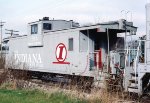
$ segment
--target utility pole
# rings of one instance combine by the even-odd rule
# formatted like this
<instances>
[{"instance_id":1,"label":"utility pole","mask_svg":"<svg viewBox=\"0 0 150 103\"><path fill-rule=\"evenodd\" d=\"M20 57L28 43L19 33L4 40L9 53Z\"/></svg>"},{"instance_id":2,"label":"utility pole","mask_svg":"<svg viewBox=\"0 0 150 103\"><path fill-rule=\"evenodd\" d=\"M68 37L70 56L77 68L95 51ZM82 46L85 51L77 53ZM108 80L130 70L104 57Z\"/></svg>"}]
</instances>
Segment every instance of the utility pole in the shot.
<instances>
[{"instance_id":1,"label":"utility pole","mask_svg":"<svg viewBox=\"0 0 150 103\"><path fill-rule=\"evenodd\" d=\"M3 22L1 19L0 23L1 33L1 43L0 41L1 45L1 49L0 47L1 51L2 54L2 44L3 40L2 29L4 25L4 23L5 23L7 22Z\"/></svg>"}]
</instances>

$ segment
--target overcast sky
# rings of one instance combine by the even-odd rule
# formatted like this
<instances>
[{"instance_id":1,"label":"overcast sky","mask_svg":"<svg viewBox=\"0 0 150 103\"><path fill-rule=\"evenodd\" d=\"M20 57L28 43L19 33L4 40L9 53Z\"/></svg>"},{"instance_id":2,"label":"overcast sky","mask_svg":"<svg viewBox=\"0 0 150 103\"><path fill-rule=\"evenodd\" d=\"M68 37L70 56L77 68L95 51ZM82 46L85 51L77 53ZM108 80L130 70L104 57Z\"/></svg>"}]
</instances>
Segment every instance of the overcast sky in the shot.
<instances>
[{"instance_id":1,"label":"overcast sky","mask_svg":"<svg viewBox=\"0 0 150 103\"><path fill-rule=\"evenodd\" d=\"M20 31L20 34L27 34L27 23L35 21L42 18L42 17L47 16L51 18L49 19L60 19L73 20L79 22L81 25L89 23L94 23L111 21L116 20L123 18L125 18L125 14L123 11L121 14L121 10L130 11L127 15L127 20L131 21L131 12L132 14L132 19L134 23L134 25L138 27L138 30L137 35L144 35L145 33L145 21L146 23L145 16L145 4L150 1L148 0L0 0L0 20L2 20L6 22L4 28L17 30ZM3 31L3 35L5 33L4 29Z\"/></svg>"}]
</instances>

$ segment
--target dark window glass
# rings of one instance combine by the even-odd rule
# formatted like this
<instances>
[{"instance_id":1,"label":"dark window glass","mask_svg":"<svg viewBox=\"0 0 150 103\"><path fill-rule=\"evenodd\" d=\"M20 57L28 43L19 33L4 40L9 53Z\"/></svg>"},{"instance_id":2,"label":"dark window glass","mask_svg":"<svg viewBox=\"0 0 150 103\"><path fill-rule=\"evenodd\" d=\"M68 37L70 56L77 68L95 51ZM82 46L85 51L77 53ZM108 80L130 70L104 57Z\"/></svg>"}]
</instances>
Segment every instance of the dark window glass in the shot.
<instances>
[{"instance_id":1,"label":"dark window glass","mask_svg":"<svg viewBox=\"0 0 150 103\"><path fill-rule=\"evenodd\" d=\"M46 30L51 30L51 24L49 23L43 23L43 29Z\"/></svg>"},{"instance_id":2,"label":"dark window glass","mask_svg":"<svg viewBox=\"0 0 150 103\"><path fill-rule=\"evenodd\" d=\"M38 25L36 24L32 25L31 26L31 34L37 34L38 32Z\"/></svg>"},{"instance_id":3,"label":"dark window glass","mask_svg":"<svg viewBox=\"0 0 150 103\"><path fill-rule=\"evenodd\" d=\"M2 46L2 50L4 50L2 51L7 50L8 52L9 48L8 46Z\"/></svg>"},{"instance_id":4,"label":"dark window glass","mask_svg":"<svg viewBox=\"0 0 150 103\"><path fill-rule=\"evenodd\" d=\"M73 51L73 38L69 38L69 46L68 50L71 51Z\"/></svg>"}]
</instances>

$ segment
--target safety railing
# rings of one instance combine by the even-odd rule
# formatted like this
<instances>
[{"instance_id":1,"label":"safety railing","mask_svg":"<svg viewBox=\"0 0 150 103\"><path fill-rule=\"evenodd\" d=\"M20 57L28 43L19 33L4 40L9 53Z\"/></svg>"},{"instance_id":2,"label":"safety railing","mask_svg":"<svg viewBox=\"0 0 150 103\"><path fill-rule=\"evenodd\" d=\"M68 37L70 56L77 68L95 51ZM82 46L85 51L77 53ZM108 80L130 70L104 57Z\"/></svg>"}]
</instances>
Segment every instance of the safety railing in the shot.
<instances>
[{"instance_id":1,"label":"safety railing","mask_svg":"<svg viewBox=\"0 0 150 103\"><path fill-rule=\"evenodd\" d=\"M137 78L136 76L138 71L137 70L138 66L137 68L139 61L139 53L141 52L140 49L141 45L141 41L140 40L137 48L137 52L134 63L134 70L135 76L135 80L136 82Z\"/></svg>"}]
</instances>

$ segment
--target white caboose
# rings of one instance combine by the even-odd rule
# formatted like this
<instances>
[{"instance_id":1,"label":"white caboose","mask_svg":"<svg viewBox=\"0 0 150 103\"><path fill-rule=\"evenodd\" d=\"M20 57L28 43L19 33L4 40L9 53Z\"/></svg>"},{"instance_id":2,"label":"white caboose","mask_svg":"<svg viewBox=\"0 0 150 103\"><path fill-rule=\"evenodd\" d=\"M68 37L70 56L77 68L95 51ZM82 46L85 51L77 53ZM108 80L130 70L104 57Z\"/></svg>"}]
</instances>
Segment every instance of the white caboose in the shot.
<instances>
[{"instance_id":1,"label":"white caboose","mask_svg":"<svg viewBox=\"0 0 150 103\"><path fill-rule=\"evenodd\" d=\"M130 32L129 35L133 35L137 32L137 27L133 26L133 23L122 19L121 20L102 23L99 23L94 25L84 26L80 27L79 24L71 20L70 21L62 20L51 20L47 17L42 18L44 19L34 22L28 24L28 34L26 35L13 36L9 38L9 42L8 43L9 49L7 57L7 63L8 68L12 67L11 65L17 65L17 67L11 69L23 69L23 66L26 65L28 71L32 71L57 74L82 76L94 78L96 80L100 79L100 74L101 76L105 73L109 72L112 74L116 74L116 68L114 67L117 63L123 70L125 67L125 59L124 44L125 42L123 37L119 37L117 33L122 33L121 35L126 32ZM115 60L115 58L116 57L119 59ZM9 62L14 61L12 64Z\"/></svg>"}]
</instances>

